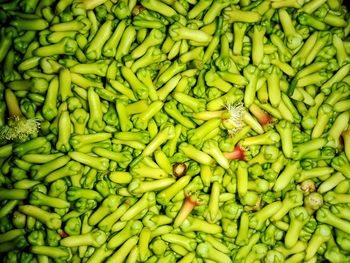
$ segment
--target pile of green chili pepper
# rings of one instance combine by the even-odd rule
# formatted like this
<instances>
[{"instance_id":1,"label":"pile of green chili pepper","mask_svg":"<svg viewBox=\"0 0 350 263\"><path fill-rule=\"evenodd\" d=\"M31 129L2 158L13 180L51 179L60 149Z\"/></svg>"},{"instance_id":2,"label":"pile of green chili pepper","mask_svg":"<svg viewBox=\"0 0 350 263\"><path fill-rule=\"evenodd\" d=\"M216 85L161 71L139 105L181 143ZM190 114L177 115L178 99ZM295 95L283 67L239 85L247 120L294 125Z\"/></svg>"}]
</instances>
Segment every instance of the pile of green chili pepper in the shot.
<instances>
[{"instance_id":1,"label":"pile of green chili pepper","mask_svg":"<svg viewBox=\"0 0 350 263\"><path fill-rule=\"evenodd\" d=\"M89 262L149 262L241 263L350 262L350 15L342 0L20 0L7 1L0 0L0 258L7 263Z\"/></svg>"}]
</instances>

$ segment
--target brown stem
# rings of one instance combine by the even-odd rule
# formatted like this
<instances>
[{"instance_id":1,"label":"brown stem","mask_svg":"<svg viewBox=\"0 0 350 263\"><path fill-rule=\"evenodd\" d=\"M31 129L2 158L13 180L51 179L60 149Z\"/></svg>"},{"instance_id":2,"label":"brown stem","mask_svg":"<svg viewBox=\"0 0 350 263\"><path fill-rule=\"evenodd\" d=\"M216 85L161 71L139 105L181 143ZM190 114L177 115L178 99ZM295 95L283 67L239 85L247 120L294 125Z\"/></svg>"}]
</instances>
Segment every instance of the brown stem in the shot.
<instances>
[{"instance_id":1,"label":"brown stem","mask_svg":"<svg viewBox=\"0 0 350 263\"><path fill-rule=\"evenodd\" d=\"M177 177L181 177L185 175L187 171L188 168L186 164L184 163L177 163L173 165L173 174Z\"/></svg>"}]
</instances>

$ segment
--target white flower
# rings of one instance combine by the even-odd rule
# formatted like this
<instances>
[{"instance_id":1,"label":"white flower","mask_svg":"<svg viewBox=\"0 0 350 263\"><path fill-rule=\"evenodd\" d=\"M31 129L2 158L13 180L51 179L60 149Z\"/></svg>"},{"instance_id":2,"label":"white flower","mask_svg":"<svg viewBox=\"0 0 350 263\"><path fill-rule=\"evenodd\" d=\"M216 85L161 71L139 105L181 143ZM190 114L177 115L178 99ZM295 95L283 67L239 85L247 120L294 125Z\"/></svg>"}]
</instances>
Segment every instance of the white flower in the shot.
<instances>
[{"instance_id":1,"label":"white flower","mask_svg":"<svg viewBox=\"0 0 350 263\"><path fill-rule=\"evenodd\" d=\"M28 120L22 117L15 117L10 119L9 120L8 125L4 126L0 131L0 139L5 140L13 141L17 141L21 142L25 140L31 135L37 133L40 127L40 123L38 119L33 118Z\"/></svg>"},{"instance_id":2,"label":"white flower","mask_svg":"<svg viewBox=\"0 0 350 263\"><path fill-rule=\"evenodd\" d=\"M232 103L227 103L225 106L230 116L228 120L229 120L233 127L233 128L228 130L228 132L230 136L234 135L243 128L244 125L243 118L245 112L245 108L243 103L241 102L237 102L239 103L230 104Z\"/></svg>"}]
</instances>

